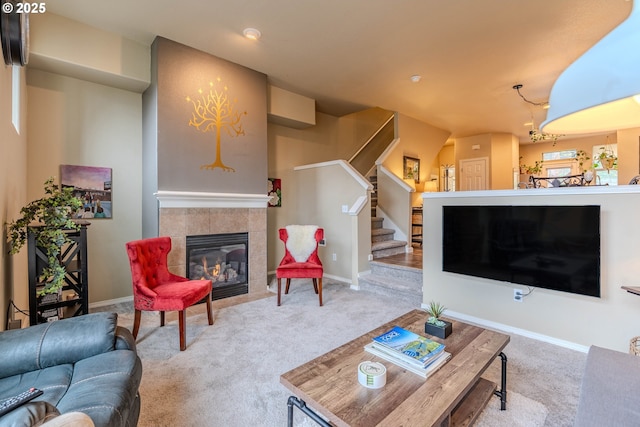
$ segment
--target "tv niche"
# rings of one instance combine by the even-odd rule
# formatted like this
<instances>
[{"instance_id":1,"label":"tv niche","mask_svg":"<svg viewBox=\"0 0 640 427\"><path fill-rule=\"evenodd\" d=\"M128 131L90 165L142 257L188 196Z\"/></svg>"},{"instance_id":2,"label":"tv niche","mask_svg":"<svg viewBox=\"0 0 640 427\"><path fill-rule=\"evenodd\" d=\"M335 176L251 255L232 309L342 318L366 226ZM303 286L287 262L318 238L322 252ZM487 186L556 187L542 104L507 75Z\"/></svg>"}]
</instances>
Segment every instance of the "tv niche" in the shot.
<instances>
[{"instance_id":1,"label":"tv niche","mask_svg":"<svg viewBox=\"0 0 640 427\"><path fill-rule=\"evenodd\" d=\"M497 206L443 206L443 271L536 287L596 297L600 297L600 206L594 205L550 206L518 206L501 205Z\"/></svg>"}]
</instances>

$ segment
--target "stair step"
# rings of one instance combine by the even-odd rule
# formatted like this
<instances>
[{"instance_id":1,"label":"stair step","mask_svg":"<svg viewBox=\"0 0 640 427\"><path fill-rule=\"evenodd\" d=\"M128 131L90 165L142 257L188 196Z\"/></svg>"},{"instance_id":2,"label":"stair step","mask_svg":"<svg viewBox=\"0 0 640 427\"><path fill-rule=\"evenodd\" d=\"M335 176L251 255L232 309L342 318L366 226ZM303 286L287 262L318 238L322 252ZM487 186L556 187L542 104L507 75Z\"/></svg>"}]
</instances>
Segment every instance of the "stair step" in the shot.
<instances>
[{"instance_id":1,"label":"stair step","mask_svg":"<svg viewBox=\"0 0 640 427\"><path fill-rule=\"evenodd\" d=\"M407 250L405 248L407 244L407 241L389 240L379 242L372 242L371 251L374 259L397 254L403 253Z\"/></svg>"},{"instance_id":2,"label":"stair step","mask_svg":"<svg viewBox=\"0 0 640 427\"><path fill-rule=\"evenodd\" d=\"M385 218L372 216L371 221L371 225L372 231L373 233L373 230L382 228L382 224Z\"/></svg>"},{"instance_id":3,"label":"stair step","mask_svg":"<svg viewBox=\"0 0 640 427\"><path fill-rule=\"evenodd\" d=\"M371 229L371 239L372 243L393 240L394 235L396 231L392 229L382 228Z\"/></svg>"},{"instance_id":4,"label":"stair step","mask_svg":"<svg viewBox=\"0 0 640 427\"><path fill-rule=\"evenodd\" d=\"M370 260L371 274L382 277L398 279L414 284L421 288L422 286L423 278L422 269L413 267L387 263L384 261L384 257L371 261Z\"/></svg>"},{"instance_id":5,"label":"stair step","mask_svg":"<svg viewBox=\"0 0 640 427\"><path fill-rule=\"evenodd\" d=\"M418 284L404 280L382 276L371 273L360 276L358 280L359 289L368 291L391 298L395 301L402 300L413 304L417 307L420 307L422 303L422 283Z\"/></svg>"}]
</instances>

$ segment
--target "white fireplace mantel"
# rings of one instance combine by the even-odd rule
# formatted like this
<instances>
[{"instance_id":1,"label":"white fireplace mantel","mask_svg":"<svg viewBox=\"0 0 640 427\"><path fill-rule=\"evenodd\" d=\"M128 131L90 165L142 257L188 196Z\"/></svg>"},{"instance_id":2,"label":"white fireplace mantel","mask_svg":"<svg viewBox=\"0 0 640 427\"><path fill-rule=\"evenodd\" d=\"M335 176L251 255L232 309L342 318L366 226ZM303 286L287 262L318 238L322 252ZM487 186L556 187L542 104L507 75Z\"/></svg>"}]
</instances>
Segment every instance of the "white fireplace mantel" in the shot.
<instances>
[{"instance_id":1,"label":"white fireplace mantel","mask_svg":"<svg viewBox=\"0 0 640 427\"><path fill-rule=\"evenodd\" d=\"M267 203L270 198L268 195L258 194L213 193L203 192L165 191L161 190L153 194L158 198L160 208L267 208Z\"/></svg>"}]
</instances>

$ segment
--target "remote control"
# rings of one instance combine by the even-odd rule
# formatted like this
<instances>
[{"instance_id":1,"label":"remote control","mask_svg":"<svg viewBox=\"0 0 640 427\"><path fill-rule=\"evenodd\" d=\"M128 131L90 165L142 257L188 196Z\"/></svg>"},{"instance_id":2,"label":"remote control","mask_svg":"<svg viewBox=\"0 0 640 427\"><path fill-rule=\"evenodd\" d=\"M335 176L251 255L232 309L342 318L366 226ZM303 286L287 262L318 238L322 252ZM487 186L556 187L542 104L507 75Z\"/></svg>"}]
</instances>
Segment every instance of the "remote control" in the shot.
<instances>
[{"instance_id":1,"label":"remote control","mask_svg":"<svg viewBox=\"0 0 640 427\"><path fill-rule=\"evenodd\" d=\"M43 391L32 387L28 390L17 395L0 402L0 417L4 415L14 409L28 402L38 396L42 395Z\"/></svg>"}]
</instances>

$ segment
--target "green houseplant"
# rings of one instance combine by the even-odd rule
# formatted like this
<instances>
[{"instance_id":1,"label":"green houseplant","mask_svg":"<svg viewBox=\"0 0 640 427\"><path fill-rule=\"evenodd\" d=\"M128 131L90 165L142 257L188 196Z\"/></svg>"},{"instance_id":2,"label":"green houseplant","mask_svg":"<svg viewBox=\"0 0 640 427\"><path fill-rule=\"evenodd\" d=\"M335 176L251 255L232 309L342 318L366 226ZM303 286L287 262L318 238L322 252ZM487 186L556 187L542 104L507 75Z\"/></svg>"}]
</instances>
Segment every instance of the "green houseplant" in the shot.
<instances>
[{"instance_id":1,"label":"green houseplant","mask_svg":"<svg viewBox=\"0 0 640 427\"><path fill-rule=\"evenodd\" d=\"M19 218L7 224L7 230L11 254L17 254L27 241L29 231L33 232L37 246L47 255L48 265L40 272L39 281L45 286L38 292L42 294L54 293L63 287L66 271L60 261L60 256L63 246L70 242L64 230L77 230L78 226L71 218L72 214L82 207L82 200L73 196L73 187L61 188L56 185L52 177L44 182L45 196L29 203L21 209Z\"/></svg>"},{"instance_id":2,"label":"green houseplant","mask_svg":"<svg viewBox=\"0 0 640 427\"><path fill-rule=\"evenodd\" d=\"M431 301L425 310L429 316L425 324L425 332L429 334L443 339L450 335L452 331L452 323L439 318L447 308L438 302Z\"/></svg>"},{"instance_id":3,"label":"green houseplant","mask_svg":"<svg viewBox=\"0 0 640 427\"><path fill-rule=\"evenodd\" d=\"M587 166L585 164L590 158L587 153L583 150L576 150L576 154L574 158L577 161L579 170L581 172L585 172L591 167L589 166L591 165Z\"/></svg>"},{"instance_id":4,"label":"green houseplant","mask_svg":"<svg viewBox=\"0 0 640 427\"><path fill-rule=\"evenodd\" d=\"M618 158L615 155L612 150L605 148L607 147L601 147L599 154L595 157L600 165L607 170L614 169L617 167L617 162Z\"/></svg>"},{"instance_id":5,"label":"green houseplant","mask_svg":"<svg viewBox=\"0 0 640 427\"><path fill-rule=\"evenodd\" d=\"M544 160L539 160L541 161L535 161L535 165L527 165L523 163L520 163L520 174L536 175L542 172ZM519 160L522 161L522 155Z\"/></svg>"}]
</instances>

